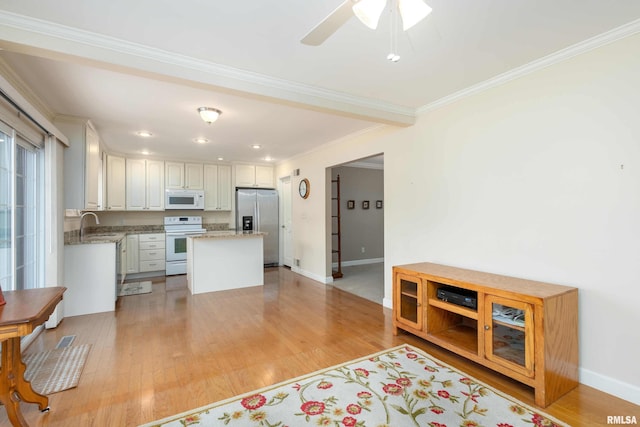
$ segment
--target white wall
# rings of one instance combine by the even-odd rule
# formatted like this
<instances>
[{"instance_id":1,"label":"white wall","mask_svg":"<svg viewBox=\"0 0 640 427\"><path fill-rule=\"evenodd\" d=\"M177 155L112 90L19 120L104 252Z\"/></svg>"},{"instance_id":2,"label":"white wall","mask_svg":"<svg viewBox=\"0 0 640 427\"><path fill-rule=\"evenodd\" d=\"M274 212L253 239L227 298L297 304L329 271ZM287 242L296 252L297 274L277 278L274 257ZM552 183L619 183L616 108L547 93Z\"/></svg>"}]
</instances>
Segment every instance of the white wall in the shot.
<instances>
[{"instance_id":1,"label":"white wall","mask_svg":"<svg viewBox=\"0 0 640 427\"><path fill-rule=\"evenodd\" d=\"M381 152L385 154L385 301L391 301L391 269L392 265L429 261L577 287L580 291L580 381L640 404L640 372L637 368L640 338L638 301L640 297L640 139L640 54L640 35L635 35L422 115L414 127L387 131L385 135L364 135L332 144L280 165L279 176L297 167L312 182L312 196L307 200L293 199L294 256L301 257L301 272L317 279L327 274L324 171L326 167Z\"/></svg>"}]
</instances>

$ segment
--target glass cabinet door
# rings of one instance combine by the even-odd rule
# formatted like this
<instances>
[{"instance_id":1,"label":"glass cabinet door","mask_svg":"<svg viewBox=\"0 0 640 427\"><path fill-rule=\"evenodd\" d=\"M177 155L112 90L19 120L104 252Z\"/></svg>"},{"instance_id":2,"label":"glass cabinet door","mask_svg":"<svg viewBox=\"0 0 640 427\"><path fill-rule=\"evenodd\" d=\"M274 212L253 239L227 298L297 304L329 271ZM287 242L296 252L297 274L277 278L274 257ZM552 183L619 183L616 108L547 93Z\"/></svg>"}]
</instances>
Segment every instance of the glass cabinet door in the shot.
<instances>
[{"instance_id":1,"label":"glass cabinet door","mask_svg":"<svg viewBox=\"0 0 640 427\"><path fill-rule=\"evenodd\" d=\"M395 298L395 302L400 307L396 312L396 322L418 329L422 328L423 311L422 302L423 297L422 280L406 275L400 274L396 277Z\"/></svg>"},{"instance_id":2,"label":"glass cabinet door","mask_svg":"<svg viewBox=\"0 0 640 427\"><path fill-rule=\"evenodd\" d=\"M507 299L487 294L485 302L485 323L484 327L485 341L485 358L533 378L534 346L533 306L527 303Z\"/></svg>"}]
</instances>

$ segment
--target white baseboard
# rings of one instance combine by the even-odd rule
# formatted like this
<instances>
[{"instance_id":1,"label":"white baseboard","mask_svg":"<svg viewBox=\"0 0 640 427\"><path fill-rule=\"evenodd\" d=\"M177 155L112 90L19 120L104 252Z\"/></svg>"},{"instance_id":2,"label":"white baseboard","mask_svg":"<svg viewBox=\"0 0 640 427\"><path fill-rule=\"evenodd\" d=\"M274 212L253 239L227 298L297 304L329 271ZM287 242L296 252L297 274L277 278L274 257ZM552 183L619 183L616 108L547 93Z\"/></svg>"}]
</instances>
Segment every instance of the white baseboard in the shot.
<instances>
[{"instance_id":1,"label":"white baseboard","mask_svg":"<svg viewBox=\"0 0 640 427\"><path fill-rule=\"evenodd\" d=\"M628 383L609 377L603 375L584 368L579 368L580 383L597 389L603 392L610 394L638 405L640 405L640 386Z\"/></svg>"},{"instance_id":2,"label":"white baseboard","mask_svg":"<svg viewBox=\"0 0 640 427\"><path fill-rule=\"evenodd\" d=\"M317 275L302 269L301 268L292 266L291 271L324 284L328 284L333 282L333 277L331 276L326 277Z\"/></svg>"},{"instance_id":3,"label":"white baseboard","mask_svg":"<svg viewBox=\"0 0 640 427\"><path fill-rule=\"evenodd\" d=\"M344 267L360 265L371 264L380 263L384 262L384 258L375 258L371 259L364 259L360 260L344 261L342 262L342 266ZM333 263L332 265L334 268L337 267L337 263Z\"/></svg>"},{"instance_id":4,"label":"white baseboard","mask_svg":"<svg viewBox=\"0 0 640 427\"><path fill-rule=\"evenodd\" d=\"M393 308L392 299L390 298L383 298L383 305L384 307L392 309Z\"/></svg>"}]
</instances>

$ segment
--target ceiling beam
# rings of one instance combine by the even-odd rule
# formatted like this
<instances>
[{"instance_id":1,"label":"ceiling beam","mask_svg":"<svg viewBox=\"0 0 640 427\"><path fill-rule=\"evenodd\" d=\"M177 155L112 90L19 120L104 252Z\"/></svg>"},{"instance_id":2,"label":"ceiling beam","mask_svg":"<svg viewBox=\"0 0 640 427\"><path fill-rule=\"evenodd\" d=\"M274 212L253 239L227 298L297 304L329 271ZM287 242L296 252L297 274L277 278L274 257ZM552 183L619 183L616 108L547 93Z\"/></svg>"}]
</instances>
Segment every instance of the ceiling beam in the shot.
<instances>
[{"instance_id":1,"label":"ceiling beam","mask_svg":"<svg viewBox=\"0 0 640 427\"><path fill-rule=\"evenodd\" d=\"M0 47L20 53L85 64L121 72L204 87L241 96L246 96L369 121L400 126L408 126L415 123L416 113L415 109L289 81L227 66L87 31L0 10Z\"/></svg>"}]
</instances>

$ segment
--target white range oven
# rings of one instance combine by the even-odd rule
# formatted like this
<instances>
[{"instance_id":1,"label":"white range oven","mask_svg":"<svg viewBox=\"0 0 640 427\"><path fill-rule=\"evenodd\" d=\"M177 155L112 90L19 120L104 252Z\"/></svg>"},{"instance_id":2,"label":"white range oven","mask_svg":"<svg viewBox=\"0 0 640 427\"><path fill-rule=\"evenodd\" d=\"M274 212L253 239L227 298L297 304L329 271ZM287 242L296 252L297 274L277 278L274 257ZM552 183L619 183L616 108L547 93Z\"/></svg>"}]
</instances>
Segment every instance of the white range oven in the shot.
<instances>
[{"instance_id":1,"label":"white range oven","mask_svg":"<svg viewBox=\"0 0 640 427\"><path fill-rule=\"evenodd\" d=\"M164 225L166 237L166 275L171 275L186 274L187 246L187 236L197 234L202 234L207 231L202 226L202 217L192 216L174 216L174 217L164 217Z\"/></svg>"}]
</instances>

